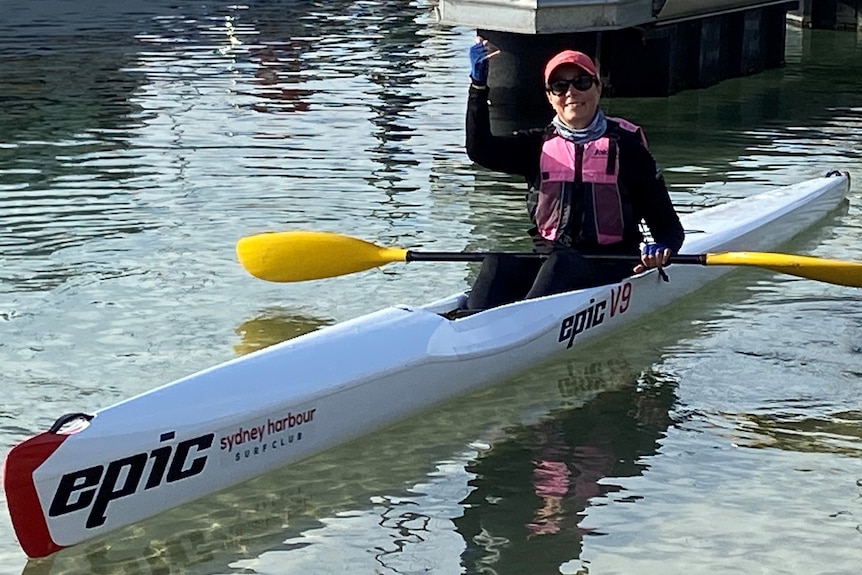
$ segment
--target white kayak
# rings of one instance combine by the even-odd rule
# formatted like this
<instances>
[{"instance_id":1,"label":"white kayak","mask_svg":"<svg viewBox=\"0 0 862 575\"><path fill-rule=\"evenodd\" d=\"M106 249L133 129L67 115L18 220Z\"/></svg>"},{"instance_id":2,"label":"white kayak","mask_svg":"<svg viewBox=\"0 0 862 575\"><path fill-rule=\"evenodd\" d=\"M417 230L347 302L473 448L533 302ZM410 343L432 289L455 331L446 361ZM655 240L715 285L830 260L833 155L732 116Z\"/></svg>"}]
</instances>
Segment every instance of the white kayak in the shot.
<instances>
[{"instance_id":1,"label":"white kayak","mask_svg":"<svg viewBox=\"0 0 862 575\"><path fill-rule=\"evenodd\" d=\"M29 557L41 557L304 458L396 422L442 402L524 370L555 354L575 352L582 344L668 304L734 268L728 267L677 266L668 267L669 283L652 270L618 283L510 304L457 319L448 318L467 298L463 293L423 306L393 306L232 360L93 413L62 416L50 429L15 446L6 457L4 483L11 519L22 547ZM837 208L848 192L849 177L836 173L682 216L687 235L682 253L774 249Z\"/></svg>"}]
</instances>

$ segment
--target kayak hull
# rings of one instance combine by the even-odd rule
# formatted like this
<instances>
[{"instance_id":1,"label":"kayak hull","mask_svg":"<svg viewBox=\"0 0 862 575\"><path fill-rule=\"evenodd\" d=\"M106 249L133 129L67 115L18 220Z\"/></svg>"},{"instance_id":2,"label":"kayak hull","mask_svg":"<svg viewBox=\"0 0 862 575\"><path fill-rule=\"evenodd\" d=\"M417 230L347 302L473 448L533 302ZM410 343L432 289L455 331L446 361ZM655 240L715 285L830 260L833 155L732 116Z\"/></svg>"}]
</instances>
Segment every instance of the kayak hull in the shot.
<instances>
[{"instance_id":1,"label":"kayak hull","mask_svg":"<svg viewBox=\"0 0 862 575\"><path fill-rule=\"evenodd\" d=\"M103 534L364 435L527 368L554 355L571 351L699 288L733 268L678 265L669 267L671 282L664 282L653 270L614 284L515 303L452 321L443 316L463 303L466 294L457 294L425 306L395 306L335 325L221 364L88 415L69 418L69 424L32 437L9 451L5 462L4 485L14 528L24 551L31 557L40 557ZM683 253L774 249L835 209L847 194L850 179L837 174L778 189L683 216L687 237Z\"/></svg>"}]
</instances>

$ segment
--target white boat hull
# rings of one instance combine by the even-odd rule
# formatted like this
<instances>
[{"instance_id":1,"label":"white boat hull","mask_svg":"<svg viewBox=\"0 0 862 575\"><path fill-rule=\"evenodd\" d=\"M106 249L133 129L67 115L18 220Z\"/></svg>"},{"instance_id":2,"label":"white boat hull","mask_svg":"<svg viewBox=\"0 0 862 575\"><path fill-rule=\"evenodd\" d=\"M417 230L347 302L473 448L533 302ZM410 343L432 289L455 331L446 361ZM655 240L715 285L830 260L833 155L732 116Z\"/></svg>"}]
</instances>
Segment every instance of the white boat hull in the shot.
<instances>
[{"instance_id":1,"label":"white boat hull","mask_svg":"<svg viewBox=\"0 0 862 575\"><path fill-rule=\"evenodd\" d=\"M40 434L14 447L7 456L4 480L10 513L19 540L28 556L40 557L325 450L517 372L558 353L570 353L579 346L703 286L733 268L678 265L669 268L670 283L651 271L615 284L511 304L454 321L440 315L455 308L466 296L459 294L422 307L396 306L314 332L214 367L96 412L90 421L71 417L76 424ZM845 175L808 181L684 216L687 238L682 253L768 250L789 239L835 209L846 195L850 183Z\"/></svg>"}]
</instances>

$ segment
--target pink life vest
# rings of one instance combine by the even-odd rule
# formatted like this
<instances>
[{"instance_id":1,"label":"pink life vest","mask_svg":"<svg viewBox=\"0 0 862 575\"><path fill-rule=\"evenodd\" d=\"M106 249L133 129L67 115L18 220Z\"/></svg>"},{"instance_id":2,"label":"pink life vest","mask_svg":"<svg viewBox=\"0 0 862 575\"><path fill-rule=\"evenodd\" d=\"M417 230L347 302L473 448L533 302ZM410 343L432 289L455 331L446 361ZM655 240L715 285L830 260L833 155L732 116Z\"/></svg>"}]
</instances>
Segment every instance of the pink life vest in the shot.
<instances>
[{"instance_id":1,"label":"pink life vest","mask_svg":"<svg viewBox=\"0 0 862 575\"><path fill-rule=\"evenodd\" d=\"M544 143L541 156L539 180L530 201L530 212L541 236L550 241L556 241L567 245L582 242L606 245L622 241L624 230L623 199L618 185L619 157L616 141L606 135L598 139L579 146L553 133ZM624 130L639 134L645 147L646 140L641 129L630 122L617 118L607 118ZM574 202L587 213L582 214L582 221L571 222ZM573 222L578 229L570 229ZM574 232L578 237L569 237Z\"/></svg>"}]
</instances>

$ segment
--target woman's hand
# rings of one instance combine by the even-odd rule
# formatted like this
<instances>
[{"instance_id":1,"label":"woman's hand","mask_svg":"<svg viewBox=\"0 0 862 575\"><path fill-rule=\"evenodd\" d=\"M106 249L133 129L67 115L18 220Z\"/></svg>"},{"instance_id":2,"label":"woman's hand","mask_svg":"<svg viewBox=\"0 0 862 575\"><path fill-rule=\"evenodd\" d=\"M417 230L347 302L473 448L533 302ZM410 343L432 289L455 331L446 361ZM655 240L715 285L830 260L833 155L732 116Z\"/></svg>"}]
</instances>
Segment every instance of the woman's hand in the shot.
<instances>
[{"instance_id":1,"label":"woman's hand","mask_svg":"<svg viewBox=\"0 0 862 575\"><path fill-rule=\"evenodd\" d=\"M648 269L665 266L668 262L672 254L670 248L660 243L647 243L642 246L641 262L633 268L634 273L640 273Z\"/></svg>"},{"instance_id":2,"label":"woman's hand","mask_svg":"<svg viewBox=\"0 0 862 575\"><path fill-rule=\"evenodd\" d=\"M488 42L478 35L476 41L471 47L469 51L469 55L471 66L471 70L470 77L474 85L483 86L487 83L489 66L488 59Z\"/></svg>"}]
</instances>

